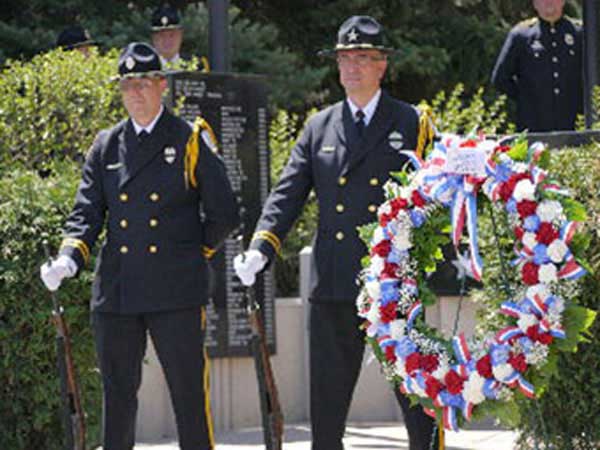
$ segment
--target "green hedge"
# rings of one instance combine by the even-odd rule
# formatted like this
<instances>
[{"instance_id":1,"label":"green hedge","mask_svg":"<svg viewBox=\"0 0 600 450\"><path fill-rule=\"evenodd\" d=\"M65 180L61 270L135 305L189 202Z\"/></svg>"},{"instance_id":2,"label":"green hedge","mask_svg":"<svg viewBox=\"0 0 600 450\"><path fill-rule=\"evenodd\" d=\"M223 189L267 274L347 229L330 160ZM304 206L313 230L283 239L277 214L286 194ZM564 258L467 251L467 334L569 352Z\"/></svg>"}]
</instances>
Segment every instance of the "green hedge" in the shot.
<instances>
[{"instance_id":1,"label":"green hedge","mask_svg":"<svg viewBox=\"0 0 600 450\"><path fill-rule=\"evenodd\" d=\"M54 250L59 246L61 235L60 229L71 206L80 174L79 166L74 163L64 162L53 167L53 175L42 180L35 171L15 168L0 180L0 399L0 448L13 450L62 449L61 406L58 374L56 367L55 330L51 317L52 300L39 278L39 267L45 260L42 242L46 238ZM91 272L86 270L78 279L70 280L57 292L66 312L66 318L71 332L75 362L78 371L89 428L90 442L98 442L98 427L100 408L100 380L97 372L90 325L88 300L90 296Z\"/></svg>"}]
</instances>

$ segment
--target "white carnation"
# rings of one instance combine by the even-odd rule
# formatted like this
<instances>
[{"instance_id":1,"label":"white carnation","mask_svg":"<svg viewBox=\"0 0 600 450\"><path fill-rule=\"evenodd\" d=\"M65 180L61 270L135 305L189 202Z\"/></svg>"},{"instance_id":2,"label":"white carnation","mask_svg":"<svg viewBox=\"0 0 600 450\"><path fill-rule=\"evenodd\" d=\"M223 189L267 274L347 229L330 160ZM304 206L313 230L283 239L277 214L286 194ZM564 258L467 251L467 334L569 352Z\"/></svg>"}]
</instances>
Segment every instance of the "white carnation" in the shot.
<instances>
[{"instance_id":1,"label":"white carnation","mask_svg":"<svg viewBox=\"0 0 600 450\"><path fill-rule=\"evenodd\" d=\"M447 361L444 361L440 360L438 366L434 372L431 375L439 381L443 381L445 378L450 369L450 367Z\"/></svg>"},{"instance_id":2,"label":"white carnation","mask_svg":"<svg viewBox=\"0 0 600 450\"><path fill-rule=\"evenodd\" d=\"M544 200L537 206L536 213L542 222L552 222L556 218L560 217L563 211L562 206L559 201L553 200Z\"/></svg>"},{"instance_id":3,"label":"white carnation","mask_svg":"<svg viewBox=\"0 0 600 450\"><path fill-rule=\"evenodd\" d=\"M390 328L390 334L393 340L399 340L405 335L406 321L401 319L398 319L393 321L389 324Z\"/></svg>"},{"instance_id":4,"label":"white carnation","mask_svg":"<svg viewBox=\"0 0 600 450\"><path fill-rule=\"evenodd\" d=\"M535 200L535 185L528 179L523 179L518 182L515 187L513 195L516 201L519 202L523 200Z\"/></svg>"},{"instance_id":5,"label":"white carnation","mask_svg":"<svg viewBox=\"0 0 600 450\"><path fill-rule=\"evenodd\" d=\"M373 255L370 260L370 270L371 274L375 277L379 277L384 269L385 265L385 259L377 255Z\"/></svg>"},{"instance_id":6,"label":"white carnation","mask_svg":"<svg viewBox=\"0 0 600 450\"><path fill-rule=\"evenodd\" d=\"M556 296L554 301L549 309L549 312L555 312L559 314L563 312L565 308L565 302L563 298Z\"/></svg>"},{"instance_id":7,"label":"white carnation","mask_svg":"<svg viewBox=\"0 0 600 450\"><path fill-rule=\"evenodd\" d=\"M568 248L564 241L560 239L556 239L547 247L547 253L551 260L555 263L559 263L563 261L566 255Z\"/></svg>"},{"instance_id":8,"label":"white carnation","mask_svg":"<svg viewBox=\"0 0 600 450\"><path fill-rule=\"evenodd\" d=\"M393 242L394 247L401 251L410 249L412 246L411 237L410 232L403 230L394 237L392 242Z\"/></svg>"},{"instance_id":9,"label":"white carnation","mask_svg":"<svg viewBox=\"0 0 600 450\"><path fill-rule=\"evenodd\" d=\"M379 324L380 318L379 306L379 302L373 302L370 309L367 314L366 318L372 325L376 325Z\"/></svg>"},{"instance_id":10,"label":"white carnation","mask_svg":"<svg viewBox=\"0 0 600 450\"><path fill-rule=\"evenodd\" d=\"M526 163L521 162L517 162L513 164L512 169L514 172L519 173L524 173L529 171L529 165ZM507 156L509 155L506 156L509 158L511 158Z\"/></svg>"},{"instance_id":11,"label":"white carnation","mask_svg":"<svg viewBox=\"0 0 600 450\"><path fill-rule=\"evenodd\" d=\"M389 201L388 201L379 206L377 213L378 215L387 214L389 215L391 212L392 211L391 206Z\"/></svg>"},{"instance_id":12,"label":"white carnation","mask_svg":"<svg viewBox=\"0 0 600 450\"><path fill-rule=\"evenodd\" d=\"M407 373L405 367L405 362L402 358L398 358L395 363L395 370L397 374L398 375L403 378L407 378Z\"/></svg>"},{"instance_id":13,"label":"white carnation","mask_svg":"<svg viewBox=\"0 0 600 450\"><path fill-rule=\"evenodd\" d=\"M557 281L557 270L555 265L551 263L547 263L549 264L544 264L540 266L538 273L539 281L542 283L548 284Z\"/></svg>"},{"instance_id":14,"label":"white carnation","mask_svg":"<svg viewBox=\"0 0 600 450\"><path fill-rule=\"evenodd\" d=\"M537 295L541 296L539 297L545 300L550 294L550 292L545 284L538 284L530 286L527 290L526 293L526 297L533 299L536 295Z\"/></svg>"},{"instance_id":15,"label":"white carnation","mask_svg":"<svg viewBox=\"0 0 600 450\"><path fill-rule=\"evenodd\" d=\"M371 243L373 247L374 246L378 244L385 239L385 235L382 227L377 227L373 235Z\"/></svg>"},{"instance_id":16,"label":"white carnation","mask_svg":"<svg viewBox=\"0 0 600 450\"><path fill-rule=\"evenodd\" d=\"M536 234L531 232L525 232L523 235L522 240L523 244L527 247L531 249L532 249L536 246L538 242L537 241Z\"/></svg>"},{"instance_id":17,"label":"white carnation","mask_svg":"<svg viewBox=\"0 0 600 450\"><path fill-rule=\"evenodd\" d=\"M526 332L529 327L538 324L538 320L534 315L530 314L521 314L518 320L517 324L522 331Z\"/></svg>"},{"instance_id":18,"label":"white carnation","mask_svg":"<svg viewBox=\"0 0 600 450\"><path fill-rule=\"evenodd\" d=\"M463 396L466 401L475 404L481 403L485 400L485 396L483 390L485 379L479 375L476 371L470 373L470 375L468 380L464 383L463 390Z\"/></svg>"},{"instance_id":19,"label":"white carnation","mask_svg":"<svg viewBox=\"0 0 600 450\"><path fill-rule=\"evenodd\" d=\"M498 380L502 382L513 373L514 369L513 368L510 364L498 364L500 365L493 366L492 369L494 377Z\"/></svg>"},{"instance_id":20,"label":"white carnation","mask_svg":"<svg viewBox=\"0 0 600 450\"><path fill-rule=\"evenodd\" d=\"M366 283L365 284L365 288L367 292L369 297L374 300L378 300L380 298L381 294L380 285L378 281L370 281Z\"/></svg>"}]
</instances>

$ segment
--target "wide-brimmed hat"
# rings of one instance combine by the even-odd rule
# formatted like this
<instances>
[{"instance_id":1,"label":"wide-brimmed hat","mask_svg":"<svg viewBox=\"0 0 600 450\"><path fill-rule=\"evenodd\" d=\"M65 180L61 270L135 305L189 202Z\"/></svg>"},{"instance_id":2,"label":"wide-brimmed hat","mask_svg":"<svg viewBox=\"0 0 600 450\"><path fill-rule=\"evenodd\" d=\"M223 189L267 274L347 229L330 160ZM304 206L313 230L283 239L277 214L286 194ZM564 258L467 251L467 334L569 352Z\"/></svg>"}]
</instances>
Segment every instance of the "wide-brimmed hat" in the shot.
<instances>
[{"instance_id":1,"label":"wide-brimmed hat","mask_svg":"<svg viewBox=\"0 0 600 450\"><path fill-rule=\"evenodd\" d=\"M178 11L173 7L168 4L163 4L154 11L152 15L151 21L151 25L152 31L158 31L170 29L177 29L182 28L180 17Z\"/></svg>"},{"instance_id":2,"label":"wide-brimmed hat","mask_svg":"<svg viewBox=\"0 0 600 450\"><path fill-rule=\"evenodd\" d=\"M383 28L373 17L367 16L352 16L345 21L339 28L336 46L332 49L324 49L319 52L319 56L332 56L338 51L344 50L363 49L377 50L388 53L393 52L393 49L384 45Z\"/></svg>"},{"instance_id":3,"label":"wide-brimmed hat","mask_svg":"<svg viewBox=\"0 0 600 450\"><path fill-rule=\"evenodd\" d=\"M112 78L116 80L131 78L160 77L165 75L160 58L156 50L149 44L141 42L132 42L127 45L121 53L118 62L118 69L119 75Z\"/></svg>"},{"instance_id":4,"label":"wide-brimmed hat","mask_svg":"<svg viewBox=\"0 0 600 450\"><path fill-rule=\"evenodd\" d=\"M92 45L97 45L97 42L92 39L88 31L80 25L72 25L62 30L57 39L56 45L66 50L70 50L78 47Z\"/></svg>"}]
</instances>

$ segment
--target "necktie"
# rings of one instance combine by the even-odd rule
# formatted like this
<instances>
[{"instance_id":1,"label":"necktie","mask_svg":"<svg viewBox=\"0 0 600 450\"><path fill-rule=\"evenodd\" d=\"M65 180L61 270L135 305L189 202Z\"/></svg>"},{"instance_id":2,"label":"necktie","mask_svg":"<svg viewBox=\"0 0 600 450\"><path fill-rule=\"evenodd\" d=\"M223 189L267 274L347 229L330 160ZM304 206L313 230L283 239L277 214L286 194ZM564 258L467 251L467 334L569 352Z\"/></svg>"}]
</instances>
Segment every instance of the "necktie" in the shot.
<instances>
[{"instance_id":1,"label":"necktie","mask_svg":"<svg viewBox=\"0 0 600 450\"><path fill-rule=\"evenodd\" d=\"M142 130L138 135L138 142L139 144L143 144L148 138L150 134L145 130Z\"/></svg>"},{"instance_id":2,"label":"necktie","mask_svg":"<svg viewBox=\"0 0 600 450\"><path fill-rule=\"evenodd\" d=\"M364 134L365 124L365 120L364 122L365 115L363 111L359 110L355 113L356 117L356 127L359 138L362 138Z\"/></svg>"}]
</instances>

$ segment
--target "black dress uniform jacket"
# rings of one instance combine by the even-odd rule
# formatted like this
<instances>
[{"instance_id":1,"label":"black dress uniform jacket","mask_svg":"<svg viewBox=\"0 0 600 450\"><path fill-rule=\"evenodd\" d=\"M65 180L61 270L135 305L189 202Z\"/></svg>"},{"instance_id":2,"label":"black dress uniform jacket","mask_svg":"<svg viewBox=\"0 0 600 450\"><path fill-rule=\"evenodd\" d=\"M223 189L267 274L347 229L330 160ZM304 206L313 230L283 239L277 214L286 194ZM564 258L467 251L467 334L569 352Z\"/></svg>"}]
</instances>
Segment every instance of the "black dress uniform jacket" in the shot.
<instances>
[{"instance_id":1,"label":"black dress uniform jacket","mask_svg":"<svg viewBox=\"0 0 600 450\"><path fill-rule=\"evenodd\" d=\"M416 109L406 103L393 99L383 91L375 112L364 133L364 141L359 139L354 121L347 101L340 102L318 113L309 120L302 135L294 148L278 183L270 195L263 209L251 247L259 250L272 259L278 247L300 213L311 188L316 194L319 210L318 228L313 246L311 284L311 302L353 302L359 292L355 279L361 269L360 259L367 253L367 248L359 238L356 226L376 221L376 209L384 200L382 185L389 179L390 171L401 170L407 159L398 153L402 149L414 149L417 141L418 117Z\"/></svg>"},{"instance_id":2,"label":"black dress uniform jacket","mask_svg":"<svg viewBox=\"0 0 600 450\"><path fill-rule=\"evenodd\" d=\"M564 130L574 129L576 115L582 112L583 104L582 35L582 28L580 22L564 17L552 24L536 17L519 23L509 33L496 63L491 80L499 90L517 102L517 126L519 130L539 131Z\"/></svg>"},{"instance_id":3,"label":"black dress uniform jacket","mask_svg":"<svg viewBox=\"0 0 600 450\"><path fill-rule=\"evenodd\" d=\"M66 237L61 252L69 255L82 267L103 227L107 224L106 238L96 262L95 278L92 289L92 309L99 312L138 313L182 308L205 304L207 300L208 272L205 254L212 254L239 223L238 209L222 160L200 139L196 171L197 187L186 186L184 168L186 145L193 130L188 123L164 109L151 134L142 142L137 139L131 120L125 120L111 129L100 132L88 154L73 210L66 223Z\"/></svg>"}]
</instances>

